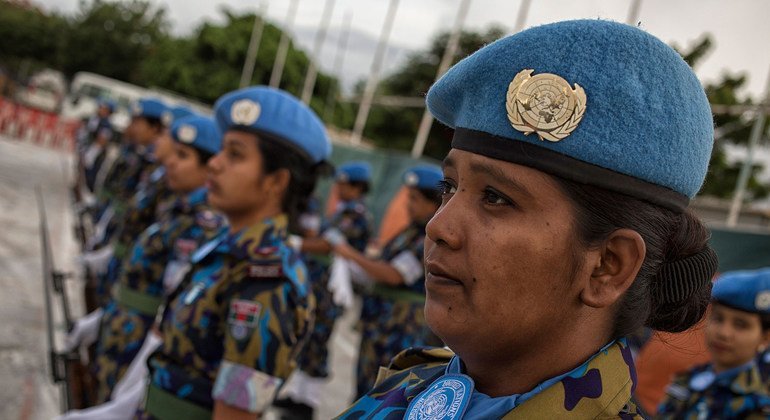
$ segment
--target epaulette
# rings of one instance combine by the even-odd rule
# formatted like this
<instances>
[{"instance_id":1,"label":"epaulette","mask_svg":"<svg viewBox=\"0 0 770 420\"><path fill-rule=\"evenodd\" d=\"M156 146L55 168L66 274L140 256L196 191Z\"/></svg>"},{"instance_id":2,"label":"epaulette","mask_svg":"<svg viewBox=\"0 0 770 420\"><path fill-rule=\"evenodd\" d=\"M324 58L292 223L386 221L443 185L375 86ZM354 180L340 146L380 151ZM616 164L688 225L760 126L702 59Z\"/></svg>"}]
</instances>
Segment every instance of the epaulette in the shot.
<instances>
[{"instance_id":1,"label":"epaulette","mask_svg":"<svg viewBox=\"0 0 770 420\"><path fill-rule=\"evenodd\" d=\"M402 351L392 358L389 367L380 367L375 384L379 384L390 377L399 372L419 366L427 368L443 366L447 365L455 354L449 348L433 347L411 347Z\"/></svg>"}]
</instances>

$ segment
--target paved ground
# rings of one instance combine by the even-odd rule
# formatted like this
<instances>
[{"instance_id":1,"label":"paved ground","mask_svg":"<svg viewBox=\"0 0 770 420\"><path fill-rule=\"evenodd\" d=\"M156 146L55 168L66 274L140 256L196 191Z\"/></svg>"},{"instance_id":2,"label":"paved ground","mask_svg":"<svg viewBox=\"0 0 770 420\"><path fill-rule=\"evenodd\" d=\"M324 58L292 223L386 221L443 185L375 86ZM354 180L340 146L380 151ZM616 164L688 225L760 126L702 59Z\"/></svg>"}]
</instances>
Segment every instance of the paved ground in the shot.
<instances>
[{"instance_id":1,"label":"paved ground","mask_svg":"<svg viewBox=\"0 0 770 420\"><path fill-rule=\"evenodd\" d=\"M37 186L41 187L46 207L54 260L58 269L77 273L78 268L74 262L77 249L72 233L73 220L67 187L72 175L72 160L69 154L51 150L0 136L0 321L0 419L49 419L60 413L60 389L51 383L47 357L46 322L42 281L41 251L39 241L39 222L35 192ZM359 338L352 328L355 316L352 310L341 319L334 333L331 354L334 375L325 388L323 405L316 414L316 419L328 419L342 411L349 403L353 393L355 357ZM77 278L66 281L75 316L82 314L82 283ZM61 344L64 328L60 316L54 322L57 333L56 338ZM62 313L57 300L53 301L54 314Z\"/></svg>"}]
</instances>

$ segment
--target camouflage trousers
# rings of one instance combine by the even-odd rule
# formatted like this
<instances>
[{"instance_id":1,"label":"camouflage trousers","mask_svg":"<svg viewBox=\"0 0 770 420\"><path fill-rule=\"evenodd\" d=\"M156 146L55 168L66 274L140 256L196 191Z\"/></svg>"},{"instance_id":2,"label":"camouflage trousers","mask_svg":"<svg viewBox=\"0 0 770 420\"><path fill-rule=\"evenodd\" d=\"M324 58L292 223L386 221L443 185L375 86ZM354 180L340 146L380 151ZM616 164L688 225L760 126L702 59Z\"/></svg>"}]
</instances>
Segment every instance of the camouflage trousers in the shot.
<instances>
[{"instance_id":1,"label":"camouflage trousers","mask_svg":"<svg viewBox=\"0 0 770 420\"><path fill-rule=\"evenodd\" d=\"M424 303L411 301L393 300L371 295L364 297L361 319L359 325L362 334L357 367L357 392L355 400L366 394L374 385L380 366L388 366L392 358L396 356L400 351L409 347L420 346L443 346L441 340L433 334L426 324L424 313Z\"/></svg>"},{"instance_id":2,"label":"camouflage trousers","mask_svg":"<svg viewBox=\"0 0 770 420\"><path fill-rule=\"evenodd\" d=\"M299 357L298 364L301 370L310 376L316 378L325 378L329 376L328 359L328 353L329 343L335 322L342 312L342 308L334 304L331 293L328 289L328 273L324 273L318 280L311 283L311 289L316 298L315 324L310 336Z\"/></svg>"}]
</instances>

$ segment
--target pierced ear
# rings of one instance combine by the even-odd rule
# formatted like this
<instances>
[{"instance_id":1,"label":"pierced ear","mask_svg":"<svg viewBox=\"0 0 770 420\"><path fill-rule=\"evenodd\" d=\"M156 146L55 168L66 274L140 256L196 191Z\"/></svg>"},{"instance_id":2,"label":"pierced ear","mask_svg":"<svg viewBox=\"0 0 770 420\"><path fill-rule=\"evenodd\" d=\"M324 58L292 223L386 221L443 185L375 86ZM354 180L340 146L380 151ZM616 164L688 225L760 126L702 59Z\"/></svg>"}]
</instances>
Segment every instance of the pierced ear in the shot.
<instances>
[{"instance_id":1,"label":"pierced ear","mask_svg":"<svg viewBox=\"0 0 770 420\"><path fill-rule=\"evenodd\" d=\"M599 262L595 265L587 285L581 293L581 301L588 306L596 308L608 307L617 302L634 281L644 260L646 253L646 247L644 241L637 231L629 229L618 229L609 235L602 247Z\"/></svg>"}]
</instances>

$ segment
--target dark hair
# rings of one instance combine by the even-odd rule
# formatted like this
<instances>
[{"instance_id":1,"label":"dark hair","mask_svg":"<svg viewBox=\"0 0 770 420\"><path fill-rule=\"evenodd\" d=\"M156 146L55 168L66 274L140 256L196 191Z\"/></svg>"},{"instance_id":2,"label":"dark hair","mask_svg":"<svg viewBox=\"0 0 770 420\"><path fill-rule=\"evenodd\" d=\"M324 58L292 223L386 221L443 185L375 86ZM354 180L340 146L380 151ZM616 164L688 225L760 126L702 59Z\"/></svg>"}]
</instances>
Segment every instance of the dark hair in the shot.
<instances>
[{"instance_id":1,"label":"dark hair","mask_svg":"<svg viewBox=\"0 0 770 420\"><path fill-rule=\"evenodd\" d=\"M763 314L760 314L760 319L762 327L763 332L767 332L770 328L770 314L765 313L761 313Z\"/></svg>"},{"instance_id":2,"label":"dark hair","mask_svg":"<svg viewBox=\"0 0 770 420\"><path fill-rule=\"evenodd\" d=\"M361 193L362 195L366 195L369 191L370 190L370 186L368 182L364 181L349 181L347 183L355 188L360 188Z\"/></svg>"},{"instance_id":3,"label":"dark hair","mask_svg":"<svg viewBox=\"0 0 770 420\"><path fill-rule=\"evenodd\" d=\"M280 169L287 169L290 174L290 181L282 202L282 210L288 214L289 220L289 231L298 234L303 230L299 225L299 218L308 208L318 177L329 172L328 165L324 162L313 164L297 150L281 142L266 138L254 132L259 140L257 144L263 157L264 173L272 173Z\"/></svg>"},{"instance_id":4,"label":"dark hair","mask_svg":"<svg viewBox=\"0 0 770 420\"><path fill-rule=\"evenodd\" d=\"M156 130L161 130L166 127L165 126L165 125L160 118L150 117L146 116L143 116L138 118L143 118L148 124L152 128Z\"/></svg>"},{"instance_id":5,"label":"dark hair","mask_svg":"<svg viewBox=\"0 0 770 420\"><path fill-rule=\"evenodd\" d=\"M623 228L631 229L639 233L646 245L646 255L635 280L619 302L611 338L618 338L630 334L643 326L666 332L681 332L696 324L703 316L710 302L711 282L707 281L689 297L680 302L664 302L661 297L669 279L660 277L659 273L662 265L699 253L708 247L709 232L703 223L687 209L681 214L636 198L608 190L555 177L561 188L574 204L576 240L582 245L589 248L600 244L615 230Z\"/></svg>"},{"instance_id":6,"label":"dark hair","mask_svg":"<svg viewBox=\"0 0 770 420\"><path fill-rule=\"evenodd\" d=\"M746 310L716 299L712 299L712 303L719 305L749 314L758 316L761 324L761 328L763 332L767 332L770 328L770 314L766 313L760 313L748 311Z\"/></svg>"},{"instance_id":7,"label":"dark hair","mask_svg":"<svg viewBox=\"0 0 770 420\"><path fill-rule=\"evenodd\" d=\"M208 162L214 155L213 153L194 147L191 146L191 148L195 153L197 157L199 165L206 165Z\"/></svg>"}]
</instances>

